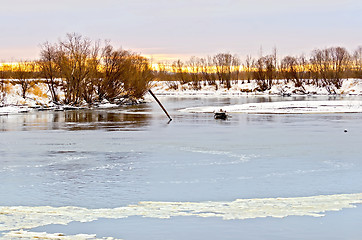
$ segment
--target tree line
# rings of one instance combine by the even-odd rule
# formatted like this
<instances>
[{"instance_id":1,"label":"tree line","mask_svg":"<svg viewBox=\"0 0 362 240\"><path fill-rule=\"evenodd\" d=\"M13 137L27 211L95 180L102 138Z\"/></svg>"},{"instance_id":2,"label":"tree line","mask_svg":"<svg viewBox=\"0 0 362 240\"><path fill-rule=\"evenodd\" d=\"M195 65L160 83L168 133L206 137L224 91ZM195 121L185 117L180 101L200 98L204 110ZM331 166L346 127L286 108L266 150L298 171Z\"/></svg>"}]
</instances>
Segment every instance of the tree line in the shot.
<instances>
[{"instance_id":1,"label":"tree line","mask_svg":"<svg viewBox=\"0 0 362 240\"><path fill-rule=\"evenodd\" d=\"M196 90L201 88L201 84L215 85L216 90L218 80L225 88L229 89L236 81L232 80L243 80L248 82L255 81L257 84L257 91L265 91L270 89L275 84L284 81L285 83L292 82L303 91L303 84L312 84L321 87L326 87L332 94L333 88L341 88L343 79L350 78L362 79L362 47L358 47L353 53L349 53L345 48L341 47L329 47L331 48L315 49L308 58L304 55L296 56L285 56L279 60L275 48L272 54L264 55L257 58L252 58L249 54L242 63L238 56L227 53L220 53L210 57L202 58L192 57L187 61L178 60L168 65L168 70L166 70L166 64L161 64L157 72L156 77L160 80L174 81L169 86L176 88L178 83L183 84L188 83Z\"/></svg>"},{"instance_id":2,"label":"tree line","mask_svg":"<svg viewBox=\"0 0 362 240\"><path fill-rule=\"evenodd\" d=\"M100 41L94 41L75 33L68 33L65 38L55 43L46 42L40 45L40 58L35 61L21 61L12 65L3 64L0 68L0 100L4 99L9 84L19 84L21 91L21 95L25 99L29 90L39 82L46 83L53 102L76 105L84 103L91 104L105 99L111 102L117 102L125 98L140 98L148 91L152 80L166 81L170 88L178 88L178 84L186 84L197 90L206 84L215 86L215 90L221 85L229 90L239 79L247 83L253 81L257 83L256 91L267 91L275 84L282 82L286 83L293 82L303 94L305 84L312 84L319 87L324 87L331 93L342 86L343 79L350 78L362 79L362 46L351 53L342 47L333 47L313 50L308 57L304 55L294 56L286 56L279 59L275 48L272 53L254 58L248 54L243 61L236 55L228 53L220 53L203 58L192 57L187 61L178 60L171 63L159 63L157 68L152 68L150 60L134 52L121 49L116 49L106 40L102 45Z\"/></svg>"},{"instance_id":3,"label":"tree line","mask_svg":"<svg viewBox=\"0 0 362 240\"><path fill-rule=\"evenodd\" d=\"M85 102L89 104L106 99L110 102L115 102L122 98L141 98L149 88L149 83L154 77L149 60L141 55L122 49L115 49L107 40L102 47L100 41L93 41L79 34L71 33L66 35L65 40L60 40L56 43L52 43L46 42L41 45L40 58L36 61L23 61L19 62L14 65L4 65L0 70L0 76L1 80L0 89L3 95L6 94L6 85L11 83L19 84L24 100L28 91L38 82L43 82L47 84L49 91L54 102L68 104L77 105ZM60 88L65 95L60 97ZM6 79L15 79L11 82Z\"/></svg>"}]
</instances>

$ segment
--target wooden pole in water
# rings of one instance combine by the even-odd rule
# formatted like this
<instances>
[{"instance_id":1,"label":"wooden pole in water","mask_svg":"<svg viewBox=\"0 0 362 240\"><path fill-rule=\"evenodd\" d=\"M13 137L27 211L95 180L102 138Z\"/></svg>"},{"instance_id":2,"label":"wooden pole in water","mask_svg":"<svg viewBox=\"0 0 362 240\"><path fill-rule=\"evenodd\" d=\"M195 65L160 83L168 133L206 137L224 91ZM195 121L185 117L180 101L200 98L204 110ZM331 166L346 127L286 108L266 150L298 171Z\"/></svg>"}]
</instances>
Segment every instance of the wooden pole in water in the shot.
<instances>
[{"instance_id":1,"label":"wooden pole in water","mask_svg":"<svg viewBox=\"0 0 362 240\"><path fill-rule=\"evenodd\" d=\"M172 119L166 110L161 103L150 89L148 90L149 92L160 106L169 119L171 122L172 120Z\"/></svg>"}]
</instances>

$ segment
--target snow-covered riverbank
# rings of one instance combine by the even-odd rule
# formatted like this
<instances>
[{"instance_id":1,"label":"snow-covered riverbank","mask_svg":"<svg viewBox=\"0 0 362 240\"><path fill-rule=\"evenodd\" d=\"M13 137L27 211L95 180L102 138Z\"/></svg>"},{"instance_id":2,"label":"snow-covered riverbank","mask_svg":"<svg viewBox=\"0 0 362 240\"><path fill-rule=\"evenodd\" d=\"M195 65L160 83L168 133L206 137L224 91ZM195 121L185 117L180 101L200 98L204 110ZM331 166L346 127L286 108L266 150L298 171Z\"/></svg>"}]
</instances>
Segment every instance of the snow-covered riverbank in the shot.
<instances>
[{"instance_id":1,"label":"snow-covered riverbank","mask_svg":"<svg viewBox=\"0 0 362 240\"><path fill-rule=\"evenodd\" d=\"M8 85L7 88L6 94L0 95L0 115L23 113L31 111L36 111L53 110L57 111L70 110L74 110L88 108L117 108L120 104L111 103L106 100L101 101L103 102L98 102L90 106L85 102L79 105L75 106L53 102L51 95L45 83L39 83L28 90L25 100L21 95L21 89L19 85ZM142 98L141 100L120 99L123 105L131 105L131 104L143 102ZM64 91L63 93L60 87L57 90L59 98L62 99L64 98Z\"/></svg>"},{"instance_id":2,"label":"snow-covered riverbank","mask_svg":"<svg viewBox=\"0 0 362 240\"><path fill-rule=\"evenodd\" d=\"M362 81L359 79L345 79L340 90L330 86L328 87L318 87L314 85L310 85L304 84L303 87L295 87L294 83L290 82L286 84L281 80L273 85L271 89L264 92L256 91L258 87L255 81L248 82L240 80L233 84L231 88L227 89L217 82L216 81L217 86L213 85L209 85L205 82L201 84L201 89L194 91L192 83L183 84L183 85L177 82L154 82L152 90L156 95L185 96L238 96L261 95L283 95L287 96L292 95L330 95L331 93L339 95L362 95Z\"/></svg>"},{"instance_id":3,"label":"snow-covered riverbank","mask_svg":"<svg viewBox=\"0 0 362 240\"><path fill-rule=\"evenodd\" d=\"M304 85L303 88L297 87L291 82L285 84L283 80L275 83L271 89L264 92L256 91L258 85L253 81L247 84L247 81L235 81L231 88L227 89L217 82L217 86L202 82L200 90L194 90L191 83L182 85L177 82L153 82L151 90L158 96L197 97L237 97L261 95L280 95L284 96L303 95L329 95L332 91L335 95L358 96L362 96L362 81L359 79L345 79L340 89L321 87L317 87L313 85ZM295 102L248 104L224 107L224 110L231 112L256 113L308 113L351 112L362 112L361 102L349 101L347 102ZM21 96L20 85L12 85L7 88L7 93L3 95L0 104L0 115L28 112L34 110L58 110L77 109L78 107L54 104L51 100L51 96L46 85L39 83L28 91L25 99ZM211 106L203 108L192 108L183 110L189 112L214 112L219 106ZM104 101L91 107L108 108L112 108L120 106ZM153 100L149 94L145 94L145 99L149 101ZM58 88L59 97L64 98L64 93ZM85 103L80 108L89 106Z\"/></svg>"},{"instance_id":4,"label":"snow-covered riverbank","mask_svg":"<svg viewBox=\"0 0 362 240\"><path fill-rule=\"evenodd\" d=\"M225 111L232 113L274 114L291 114L314 113L358 113L362 112L362 101L354 101L353 96L362 96L362 82L358 79L349 79L344 81L341 89L329 89L329 92L326 87L317 87L313 85L304 85L303 89L295 87L291 81L287 85L282 81L278 84L274 84L270 90L263 92L259 92L255 91L258 85L254 82L248 83L245 81L239 81L228 90L218 85L218 88L206 84L199 90L193 90L191 84L178 85L177 89L169 87L170 83L155 82L153 90L157 95L166 96L189 97L238 97L264 95L298 96L302 95L317 96L330 95L330 90L336 94L334 95L348 96L352 97L347 101L289 101L258 103L251 103L238 105L220 106L211 106L195 107L179 110L184 112L199 113L210 113L218 111L221 108Z\"/></svg>"}]
</instances>

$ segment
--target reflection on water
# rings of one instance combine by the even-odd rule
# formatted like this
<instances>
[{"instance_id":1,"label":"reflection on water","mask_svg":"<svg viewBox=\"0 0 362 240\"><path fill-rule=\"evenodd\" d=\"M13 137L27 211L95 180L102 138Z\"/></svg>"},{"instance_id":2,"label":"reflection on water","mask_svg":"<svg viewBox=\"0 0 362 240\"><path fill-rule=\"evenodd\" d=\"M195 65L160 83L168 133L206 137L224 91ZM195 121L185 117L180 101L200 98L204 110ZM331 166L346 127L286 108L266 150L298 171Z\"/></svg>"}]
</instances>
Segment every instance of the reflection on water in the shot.
<instances>
[{"instance_id":1,"label":"reflection on water","mask_svg":"<svg viewBox=\"0 0 362 240\"><path fill-rule=\"evenodd\" d=\"M246 119L247 119L248 122L253 123L260 123L271 122L275 121L275 115L267 114L248 114Z\"/></svg>"},{"instance_id":2,"label":"reflection on water","mask_svg":"<svg viewBox=\"0 0 362 240\"><path fill-rule=\"evenodd\" d=\"M74 111L64 112L63 116L58 117L65 122L69 130L87 130L102 129L113 130L130 128L135 129L144 127L149 125L149 121L152 116L145 114L127 114L116 111L115 112L99 111L88 110L86 111ZM71 123L75 123L74 125Z\"/></svg>"},{"instance_id":3,"label":"reflection on water","mask_svg":"<svg viewBox=\"0 0 362 240\"><path fill-rule=\"evenodd\" d=\"M45 112L35 112L4 116L0 116L0 131L20 131L43 130L67 130L71 131L88 130L104 130L111 131L120 130L124 131L131 130L140 130L155 124L166 124L168 120L158 105L154 102L144 104L108 109L89 109L58 112L53 111ZM248 115L244 118L242 114L233 114L231 118L226 121L215 121L212 114L182 114L178 110L189 107L212 106L220 106L220 107L237 104L270 102L285 101L308 101L317 99L322 101L329 100L359 100L359 98L351 98L347 96L321 96L317 97L311 96L294 96L290 97L272 96L261 96L251 95L240 97L194 97L190 98L174 97L159 97L175 121L188 121L191 125L203 123L204 124L214 123L225 126L231 126L245 120L246 123L255 124L272 122L280 118L275 116L264 114L260 115ZM283 121L289 121L289 117L285 116ZM342 118L349 117L345 114ZM329 120L331 115L326 116Z\"/></svg>"},{"instance_id":4,"label":"reflection on water","mask_svg":"<svg viewBox=\"0 0 362 240\"><path fill-rule=\"evenodd\" d=\"M0 131L17 131L46 130L68 130L72 131L79 130L95 130L99 129L114 130L120 129L125 130L129 128L136 130L148 126L153 115L141 113L145 110L141 105L135 110L138 114L123 113L122 109L102 110L98 109L76 110L60 112L55 111L43 112L45 111L4 116L0 116Z\"/></svg>"}]
</instances>

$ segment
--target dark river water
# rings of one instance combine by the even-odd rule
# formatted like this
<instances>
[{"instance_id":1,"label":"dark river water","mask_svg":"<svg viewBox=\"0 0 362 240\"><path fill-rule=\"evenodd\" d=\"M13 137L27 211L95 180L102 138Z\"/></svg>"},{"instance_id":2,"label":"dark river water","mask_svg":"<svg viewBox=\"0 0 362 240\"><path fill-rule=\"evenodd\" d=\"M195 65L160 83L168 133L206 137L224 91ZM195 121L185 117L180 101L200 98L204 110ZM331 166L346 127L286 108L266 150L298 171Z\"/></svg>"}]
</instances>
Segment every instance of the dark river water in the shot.
<instances>
[{"instance_id":1,"label":"dark river water","mask_svg":"<svg viewBox=\"0 0 362 240\"><path fill-rule=\"evenodd\" d=\"M241 103L294 100L335 100L327 97L309 97L289 98L252 96L235 98L193 98L159 97L174 120L170 123L157 104L153 102L114 109L101 109L54 112L50 111L0 116L0 206L76 206L90 209L119 207L144 201L181 202L230 201L241 199L292 197L362 193L362 114L296 114L272 115L234 114L227 120L215 120L212 114L179 112L182 108L213 105L222 106ZM258 218L242 220L224 220L220 218L176 217L165 219L144 218L136 216L123 219L101 219L87 223L73 222L65 226L56 224L38 227L32 231L62 232L69 234L88 233L103 237L113 237L127 240L138 239L359 239L362 234L360 223L362 219L361 206L327 213L325 217L293 216L282 218Z\"/></svg>"}]
</instances>

